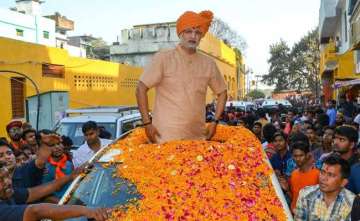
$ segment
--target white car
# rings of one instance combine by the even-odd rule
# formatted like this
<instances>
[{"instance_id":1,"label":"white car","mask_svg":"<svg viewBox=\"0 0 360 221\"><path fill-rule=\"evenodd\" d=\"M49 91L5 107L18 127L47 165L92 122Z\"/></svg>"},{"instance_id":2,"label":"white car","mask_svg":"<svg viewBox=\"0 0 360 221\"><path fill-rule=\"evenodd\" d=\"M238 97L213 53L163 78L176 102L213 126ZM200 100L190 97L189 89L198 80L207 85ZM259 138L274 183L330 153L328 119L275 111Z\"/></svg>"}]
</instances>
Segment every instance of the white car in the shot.
<instances>
[{"instance_id":1,"label":"white car","mask_svg":"<svg viewBox=\"0 0 360 221\"><path fill-rule=\"evenodd\" d=\"M66 110L67 117L63 118L55 127L55 131L60 134L70 137L72 139L74 146L79 146L84 143L84 138L82 130L82 126L85 122L90 121L95 121L99 127L104 127L105 130L111 133L112 136L111 139L115 139L119 137L123 134L129 131L142 124L141 116L137 108L138 107L132 107L121 106L117 107L96 107L86 108L72 109Z\"/></svg>"},{"instance_id":2,"label":"white car","mask_svg":"<svg viewBox=\"0 0 360 221\"><path fill-rule=\"evenodd\" d=\"M265 100L262 104L262 108L265 109L278 109L279 105L280 104L281 104L286 108L291 108L292 106L292 105L289 101L285 100Z\"/></svg>"},{"instance_id":3,"label":"white car","mask_svg":"<svg viewBox=\"0 0 360 221\"><path fill-rule=\"evenodd\" d=\"M114 176L117 170L117 165L123 163L114 156L116 156L122 153L120 149L112 149L110 144L96 153L88 162L93 165L94 165L85 176L80 176L75 179L69 187L61 199L58 205L81 205L93 208L111 208L117 205L124 205L133 200L141 199L141 195L137 190L136 186L128 180L122 178L118 176ZM289 221L293 220L289 209L277 178L276 177L275 172L271 176L271 181L280 200ZM68 219L65 221L87 221L87 218L83 217L78 217L80 218ZM127 132L117 139L125 138L130 132ZM267 162L270 166L270 162L266 159Z\"/></svg>"},{"instance_id":4,"label":"white car","mask_svg":"<svg viewBox=\"0 0 360 221\"><path fill-rule=\"evenodd\" d=\"M227 101L226 104L226 110L229 110L231 106L232 107L236 110L234 111L248 111L255 110L255 104L251 102L245 101Z\"/></svg>"},{"instance_id":5,"label":"white car","mask_svg":"<svg viewBox=\"0 0 360 221\"><path fill-rule=\"evenodd\" d=\"M287 100L279 100L280 103L287 108L293 107L292 106L292 104Z\"/></svg>"}]
</instances>

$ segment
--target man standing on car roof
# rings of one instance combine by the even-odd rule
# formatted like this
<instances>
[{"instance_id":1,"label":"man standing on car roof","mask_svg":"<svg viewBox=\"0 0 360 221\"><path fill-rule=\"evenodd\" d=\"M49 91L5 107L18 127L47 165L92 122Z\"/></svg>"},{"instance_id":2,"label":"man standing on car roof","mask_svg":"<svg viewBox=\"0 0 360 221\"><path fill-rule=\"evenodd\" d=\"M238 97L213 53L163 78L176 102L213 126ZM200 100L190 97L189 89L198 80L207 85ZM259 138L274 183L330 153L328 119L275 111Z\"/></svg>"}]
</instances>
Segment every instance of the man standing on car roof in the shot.
<instances>
[{"instance_id":1,"label":"man standing on car roof","mask_svg":"<svg viewBox=\"0 0 360 221\"><path fill-rule=\"evenodd\" d=\"M146 67L144 72L139 81L136 92L138 106L141 113L147 136L151 142L162 143L171 140L194 139L210 139L215 133L217 124L221 116L224 109L227 97L227 87L222 76L213 60L197 51L198 45L207 32L212 21L213 15L211 11L204 11L197 13L191 11L187 11L178 18L176 28L180 41L176 48L156 53L153 58L152 63ZM215 117L206 134L205 121L206 94L208 85L217 96L217 101ZM155 102L152 119L149 115L147 91L155 86L156 94Z\"/></svg>"}]
</instances>

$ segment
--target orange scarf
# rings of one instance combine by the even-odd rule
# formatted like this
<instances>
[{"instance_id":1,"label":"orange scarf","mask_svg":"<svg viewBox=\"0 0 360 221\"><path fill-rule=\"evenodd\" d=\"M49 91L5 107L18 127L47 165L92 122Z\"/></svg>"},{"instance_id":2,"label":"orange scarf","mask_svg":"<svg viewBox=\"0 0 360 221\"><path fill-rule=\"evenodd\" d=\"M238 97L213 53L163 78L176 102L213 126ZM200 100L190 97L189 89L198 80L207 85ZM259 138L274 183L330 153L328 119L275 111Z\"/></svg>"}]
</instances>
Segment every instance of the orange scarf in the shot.
<instances>
[{"instance_id":1,"label":"orange scarf","mask_svg":"<svg viewBox=\"0 0 360 221\"><path fill-rule=\"evenodd\" d=\"M68 159L66 155L64 154L63 156L58 162L56 161L51 157L49 157L48 162L52 165L56 167L55 174L55 179L58 179L66 175L65 174L61 169L64 169L66 167L66 163Z\"/></svg>"}]
</instances>

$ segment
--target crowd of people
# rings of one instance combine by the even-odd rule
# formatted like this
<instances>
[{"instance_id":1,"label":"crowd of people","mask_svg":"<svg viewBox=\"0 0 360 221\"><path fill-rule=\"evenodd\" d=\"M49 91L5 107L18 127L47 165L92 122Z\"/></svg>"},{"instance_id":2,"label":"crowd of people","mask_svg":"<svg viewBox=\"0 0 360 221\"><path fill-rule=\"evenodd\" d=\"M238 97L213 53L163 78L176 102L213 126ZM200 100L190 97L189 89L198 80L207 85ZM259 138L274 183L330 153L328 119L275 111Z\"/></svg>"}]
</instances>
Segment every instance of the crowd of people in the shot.
<instances>
[{"instance_id":1,"label":"crowd of people","mask_svg":"<svg viewBox=\"0 0 360 221\"><path fill-rule=\"evenodd\" d=\"M73 147L72 141L69 137L61 136L53 131L44 129L37 131L29 124L18 121L11 121L6 128L9 139L1 138L0 141L0 221L20 221L24 220L28 221L46 219L59 220L83 216L93 219L100 220L106 220L111 212L106 209L95 209L82 206L58 206L57 204L67 189L69 185L79 174L87 171L92 166L86 163L97 151L111 142L111 140L100 138L101 132L96 122L90 121L83 124L82 130L85 141L79 148Z\"/></svg>"},{"instance_id":2,"label":"crowd of people","mask_svg":"<svg viewBox=\"0 0 360 221\"><path fill-rule=\"evenodd\" d=\"M220 123L232 125L240 125L249 128L262 144L264 150L275 172L286 199L296 220L351 220L360 220L360 214L360 181L360 151L358 151L359 137L360 114L356 108L352 111L344 111L345 109L337 108L335 101L329 101L326 109L318 107L296 108L282 108L267 110L260 109L244 111L231 107L225 110ZM83 124L82 131L86 142L79 147L74 147L69 137L62 136L51 130L34 130L30 124L19 121L11 121L6 128L9 140L0 137L0 220L37 220L43 218L61 219L70 217L85 216L99 220L105 220L109 212L104 209L92 209L80 206L56 206L73 179L80 173L84 172L88 166L87 161L98 151L112 141L101 137L109 137L107 133L102 132L96 122L90 121ZM206 112L206 118L211 120L213 113L210 104Z\"/></svg>"},{"instance_id":3,"label":"crowd of people","mask_svg":"<svg viewBox=\"0 0 360 221\"><path fill-rule=\"evenodd\" d=\"M266 110L262 109L244 111L233 108L227 108L223 115L223 124L234 125L241 125L251 130L259 140L276 174L286 199L296 220L351 220L360 220L360 194L360 172L359 137L360 113L356 105L350 102L337 105L335 100L330 100L324 109L319 106L294 106L290 108L280 107ZM208 105L206 115L207 121L212 119L212 106Z\"/></svg>"}]
</instances>

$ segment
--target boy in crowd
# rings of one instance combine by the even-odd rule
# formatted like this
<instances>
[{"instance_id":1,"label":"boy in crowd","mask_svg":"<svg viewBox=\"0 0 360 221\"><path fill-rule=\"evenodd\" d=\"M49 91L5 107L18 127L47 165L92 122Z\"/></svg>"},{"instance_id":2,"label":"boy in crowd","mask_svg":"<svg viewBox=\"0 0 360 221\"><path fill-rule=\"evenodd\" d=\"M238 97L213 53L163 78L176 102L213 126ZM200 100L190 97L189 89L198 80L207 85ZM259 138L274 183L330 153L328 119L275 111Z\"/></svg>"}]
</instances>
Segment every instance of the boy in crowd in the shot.
<instances>
[{"instance_id":1,"label":"boy in crowd","mask_svg":"<svg viewBox=\"0 0 360 221\"><path fill-rule=\"evenodd\" d=\"M309 140L310 144L310 151L313 151L321 147L321 145L319 141L319 139L316 133L316 129L312 126L311 126L306 129L306 134Z\"/></svg>"},{"instance_id":2,"label":"boy in crowd","mask_svg":"<svg viewBox=\"0 0 360 221\"><path fill-rule=\"evenodd\" d=\"M23 144L21 140L22 134L22 122L18 120L13 120L15 121L11 121L6 127L6 130L10 139L10 143L9 143L13 152L16 154L19 152L20 152L21 145Z\"/></svg>"},{"instance_id":3,"label":"boy in crowd","mask_svg":"<svg viewBox=\"0 0 360 221\"><path fill-rule=\"evenodd\" d=\"M356 147L358 138L358 134L356 130L352 127L348 126L340 126L335 129L335 135L333 143L333 152L337 153L352 166L357 163L359 162L359 157L360 157L356 150ZM325 153L322 157L322 158L326 157Z\"/></svg>"},{"instance_id":4,"label":"boy in crowd","mask_svg":"<svg viewBox=\"0 0 360 221\"><path fill-rule=\"evenodd\" d=\"M51 155L48 159L48 161L46 164L46 169L43 176L42 183L47 183L71 174L73 170L73 165L67 156L64 152L64 150L60 137L56 136L55 135L51 142L47 143L51 149ZM53 194L54 196L48 198L49 202L58 203L59 200L63 195L70 184L66 184L58 191Z\"/></svg>"},{"instance_id":5,"label":"boy in crowd","mask_svg":"<svg viewBox=\"0 0 360 221\"><path fill-rule=\"evenodd\" d=\"M273 142L275 147L276 153L271 157L270 162L273 168L278 175L279 176L285 176L286 174L288 162L291 158L292 157L291 153L288 149L287 142L286 143L287 138L285 134L281 132L278 132L274 134L273 138Z\"/></svg>"},{"instance_id":6,"label":"boy in crowd","mask_svg":"<svg viewBox=\"0 0 360 221\"><path fill-rule=\"evenodd\" d=\"M326 154L332 152L332 145L334 140L335 134L335 129L332 127L328 126L324 128L323 132L322 141L322 145L318 148L312 151L313 156L315 161L317 162L323 154Z\"/></svg>"},{"instance_id":7,"label":"boy in crowd","mask_svg":"<svg viewBox=\"0 0 360 221\"><path fill-rule=\"evenodd\" d=\"M319 170L313 164L309 162L312 161L312 157L310 151L308 143L300 141L298 141L292 144L292 156L296 164L297 168L291 174L289 181L289 187L284 190L289 191L288 194L290 194L291 202L291 210L294 211L296 206L296 203L298 196L300 190L305 187L315 185L319 183Z\"/></svg>"},{"instance_id":8,"label":"boy in crowd","mask_svg":"<svg viewBox=\"0 0 360 221\"><path fill-rule=\"evenodd\" d=\"M257 121L258 122L255 122L253 126L252 131L256 136L259 140L261 143L262 139L262 126L261 122Z\"/></svg>"},{"instance_id":9,"label":"boy in crowd","mask_svg":"<svg viewBox=\"0 0 360 221\"><path fill-rule=\"evenodd\" d=\"M32 154L36 154L38 150L38 145L36 139L36 131L33 129L26 129L28 130L24 130L22 134L22 138L25 144L29 146L31 150Z\"/></svg>"},{"instance_id":10,"label":"boy in crowd","mask_svg":"<svg viewBox=\"0 0 360 221\"><path fill-rule=\"evenodd\" d=\"M274 134L275 134L277 130L273 124L269 123L265 125L262 130L263 137L265 141L262 144L262 146L268 158L269 159L273 158L272 157L276 152L276 150L273 141Z\"/></svg>"},{"instance_id":11,"label":"boy in crowd","mask_svg":"<svg viewBox=\"0 0 360 221\"><path fill-rule=\"evenodd\" d=\"M24 165L29 162L30 158L26 153L22 151L23 152L19 152L15 157L16 157L16 167L22 167L20 166Z\"/></svg>"}]
</instances>

